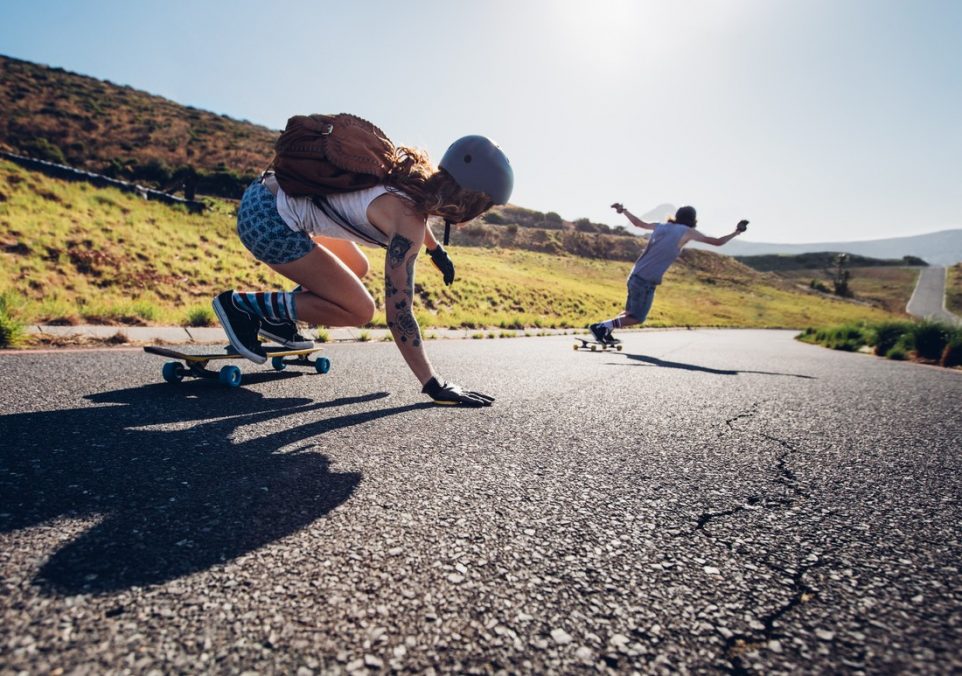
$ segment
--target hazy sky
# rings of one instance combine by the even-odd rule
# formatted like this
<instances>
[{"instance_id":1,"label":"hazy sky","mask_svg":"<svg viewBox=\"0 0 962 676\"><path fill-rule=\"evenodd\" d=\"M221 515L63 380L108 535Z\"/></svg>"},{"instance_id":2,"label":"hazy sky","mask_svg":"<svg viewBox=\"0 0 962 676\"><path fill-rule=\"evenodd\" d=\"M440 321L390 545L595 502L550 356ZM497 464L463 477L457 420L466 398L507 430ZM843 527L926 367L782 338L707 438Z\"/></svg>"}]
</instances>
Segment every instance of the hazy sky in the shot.
<instances>
[{"instance_id":1,"label":"hazy sky","mask_svg":"<svg viewBox=\"0 0 962 676\"><path fill-rule=\"evenodd\" d=\"M438 160L450 141L463 134L483 133L499 141L516 170L515 204L615 224L624 222L607 207L617 199L640 214L661 203L696 205L703 231L726 233L742 216L753 220L749 240L788 242L865 239L923 233L962 225L962 0L457 0L241 1L96 1L0 0L0 53L126 84L187 104L280 129L291 114L350 111L379 124L395 141L422 146Z\"/></svg>"}]
</instances>

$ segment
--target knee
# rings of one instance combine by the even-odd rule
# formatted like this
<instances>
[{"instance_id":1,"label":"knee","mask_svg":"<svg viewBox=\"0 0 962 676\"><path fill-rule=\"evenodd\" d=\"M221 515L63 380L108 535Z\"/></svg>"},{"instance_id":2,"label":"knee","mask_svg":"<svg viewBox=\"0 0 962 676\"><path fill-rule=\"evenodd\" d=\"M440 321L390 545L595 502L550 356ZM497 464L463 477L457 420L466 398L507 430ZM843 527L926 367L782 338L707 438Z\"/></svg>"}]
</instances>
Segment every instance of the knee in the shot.
<instances>
[{"instance_id":1,"label":"knee","mask_svg":"<svg viewBox=\"0 0 962 676\"><path fill-rule=\"evenodd\" d=\"M376 311L376 306L374 300L370 295L366 295L366 297L353 308L354 319L357 326L362 326L371 322Z\"/></svg>"},{"instance_id":2,"label":"knee","mask_svg":"<svg viewBox=\"0 0 962 676\"><path fill-rule=\"evenodd\" d=\"M351 268L355 275L359 278L363 278L369 273L370 266L367 258L362 256L357 260L353 261Z\"/></svg>"}]
</instances>

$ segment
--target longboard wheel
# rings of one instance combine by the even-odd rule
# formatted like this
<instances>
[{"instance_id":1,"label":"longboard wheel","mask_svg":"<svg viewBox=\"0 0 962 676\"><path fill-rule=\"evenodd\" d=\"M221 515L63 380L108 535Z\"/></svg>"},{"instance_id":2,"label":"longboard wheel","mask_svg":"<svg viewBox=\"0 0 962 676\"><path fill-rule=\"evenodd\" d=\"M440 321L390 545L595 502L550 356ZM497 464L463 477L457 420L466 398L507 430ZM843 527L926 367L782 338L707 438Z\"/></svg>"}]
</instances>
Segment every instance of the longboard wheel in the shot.
<instances>
[{"instance_id":1,"label":"longboard wheel","mask_svg":"<svg viewBox=\"0 0 962 676\"><path fill-rule=\"evenodd\" d=\"M622 351L623 346L620 343L616 348L618 352Z\"/></svg>"},{"instance_id":2,"label":"longboard wheel","mask_svg":"<svg viewBox=\"0 0 962 676\"><path fill-rule=\"evenodd\" d=\"M177 383L181 382L185 374L186 370L180 362L172 361L164 364L162 370L162 374L165 381L169 383Z\"/></svg>"},{"instance_id":3,"label":"longboard wheel","mask_svg":"<svg viewBox=\"0 0 962 676\"><path fill-rule=\"evenodd\" d=\"M320 357L315 360L315 368L318 374L324 374L328 373L331 367L331 362L329 358L324 357Z\"/></svg>"},{"instance_id":4,"label":"longboard wheel","mask_svg":"<svg viewBox=\"0 0 962 676\"><path fill-rule=\"evenodd\" d=\"M271 362L272 368L277 371L283 371L287 366L285 362L283 357L272 357Z\"/></svg>"},{"instance_id":5,"label":"longboard wheel","mask_svg":"<svg viewBox=\"0 0 962 676\"><path fill-rule=\"evenodd\" d=\"M241 370L237 366L230 365L222 367L217 378L222 384L232 388L237 387L241 384L242 376Z\"/></svg>"},{"instance_id":6,"label":"longboard wheel","mask_svg":"<svg viewBox=\"0 0 962 676\"><path fill-rule=\"evenodd\" d=\"M573 348L576 352L579 348L579 346L578 344L574 344L573 347Z\"/></svg>"},{"instance_id":7,"label":"longboard wheel","mask_svg":"<svg viewBox=\"0 0 962 676\"><path fill-rule=\"evenodd\" d=\"M593 345L591 345L590 348L591 351L595 351L597 350L597 346Z\"/></svg>"}]
</instances>

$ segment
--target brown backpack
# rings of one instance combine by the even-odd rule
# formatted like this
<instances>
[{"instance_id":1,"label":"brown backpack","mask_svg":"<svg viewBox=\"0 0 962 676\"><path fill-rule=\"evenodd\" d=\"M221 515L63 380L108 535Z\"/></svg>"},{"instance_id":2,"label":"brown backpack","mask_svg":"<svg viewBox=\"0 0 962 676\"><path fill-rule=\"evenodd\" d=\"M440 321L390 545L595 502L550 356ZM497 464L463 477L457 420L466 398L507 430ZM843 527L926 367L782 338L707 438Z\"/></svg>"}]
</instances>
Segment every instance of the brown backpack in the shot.
<instances>
[{"instance_id":1,"label":"brown backpack","mask_svg":"<svg viewBox=\"0 0 962 676\"><path fill-rule=\"evenodd\" d=\"M356 116L344 113L335 115L299 115L290 118L285 129L275 143L275 155L272 165L278 182L285 193L294 196L318 196L355 191L375 186L385 179L392 165L396 151L395 146L378 127Z\"/></svg>"}]
</instances>

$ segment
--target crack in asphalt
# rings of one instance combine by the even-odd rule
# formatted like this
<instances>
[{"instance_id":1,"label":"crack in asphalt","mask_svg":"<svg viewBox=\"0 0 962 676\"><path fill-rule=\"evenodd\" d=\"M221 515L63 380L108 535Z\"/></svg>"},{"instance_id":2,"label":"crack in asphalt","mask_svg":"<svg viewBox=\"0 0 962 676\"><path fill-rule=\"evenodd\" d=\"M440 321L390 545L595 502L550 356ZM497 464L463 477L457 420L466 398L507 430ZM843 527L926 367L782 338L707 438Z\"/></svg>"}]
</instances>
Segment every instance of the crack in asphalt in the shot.
<instances>
[{"instance_id":1,"label":"crack in asphalt","mask_svg":"<svg viewBox=\"0 0 962 676\"><path fill-rule=\"evenodd\" d=\"M802 566L790 574L788 569L771 564L768 560L764 561L765 565L775 572L791 576L791 594L786 602L761 617L759 621L763 628L754 632L732 634L724 643L723 654L730 665L726 670L730 674L745 675L753 673L745 664L742 658L743 655L756 649L768 645L770 641L785 637L775 629L775 624L797 607L814 599L818 594L804 579L809 571L827 565L829 561L816 558L813 562Z\"/></svg>"},{"instance_id":2,"label":"crack in asphalt","mask_svg":"<svg viewBox=\"0 0 962 676\"><path fill-rule=\"evenodd\" d=\"M828 565L828 561L812 554L796 568L790 568L772 563L767 555L762 563L782 578L791 579L788 584L789 596L786 601L763 615L752 613L759 618L760 628L746 632L734 633L727 637L723 646L722 657L728 665L724 670L732 674L744 675L753 673L742 657L746 654L769 645L769 642L784 637L774 626L799 606L816 598L817 594L814 588L806 582L805 576L814 569ZM725 510L702 512L692 530L726 546L730 552L734 545L714 535L705 527L716 519L722 519L751 509L758 504L761 509L788 508L798 501L810 498L810 494L801 485L798 477L790 465L791 457L801 449L787 441L762 431L751 430L747 433L778 445L781 450L775 459L775 477L769 481L789 491L791 497L785 498L774 496L752 495L741 505ZM746 410L724 421L729 431L739 433L736 422L754 419L759 412L760 402L755 402Z\"/></svg>"}]
</instances>

